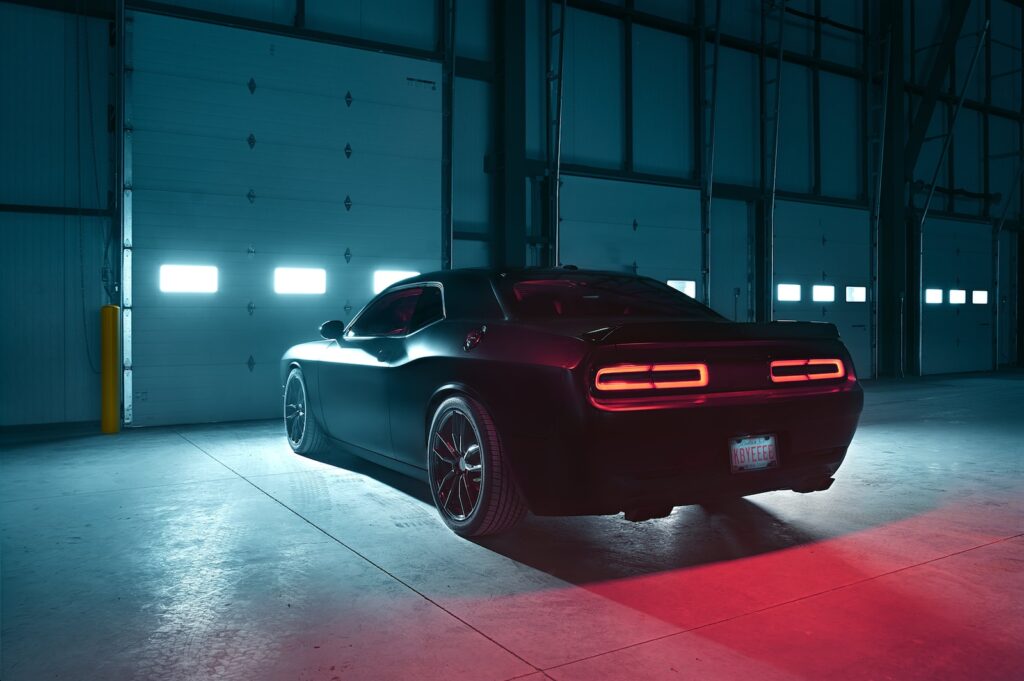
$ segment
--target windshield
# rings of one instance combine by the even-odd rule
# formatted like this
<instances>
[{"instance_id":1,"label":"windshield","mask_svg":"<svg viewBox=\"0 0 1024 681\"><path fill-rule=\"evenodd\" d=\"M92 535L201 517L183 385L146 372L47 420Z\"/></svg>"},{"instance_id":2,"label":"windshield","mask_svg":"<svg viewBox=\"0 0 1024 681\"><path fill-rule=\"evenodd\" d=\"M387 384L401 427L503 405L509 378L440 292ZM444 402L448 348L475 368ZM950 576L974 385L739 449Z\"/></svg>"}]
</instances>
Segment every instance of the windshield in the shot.
<instances>
[{"instance_id":1,"label":"windshield","mask_svg":"<svg viewBox=\"0 0 1024 681\"><path fill-rule=\"evenodd\" d=\"M681 292L650 278L611 274L561 273L546 272L532 277L525 273L506 275L498 278L498 287L505 303L514 316L524 319L591 319L633 317L642 318L669 318L699 320L720 319L719 315Z\"/></svg>"}]
</instances>

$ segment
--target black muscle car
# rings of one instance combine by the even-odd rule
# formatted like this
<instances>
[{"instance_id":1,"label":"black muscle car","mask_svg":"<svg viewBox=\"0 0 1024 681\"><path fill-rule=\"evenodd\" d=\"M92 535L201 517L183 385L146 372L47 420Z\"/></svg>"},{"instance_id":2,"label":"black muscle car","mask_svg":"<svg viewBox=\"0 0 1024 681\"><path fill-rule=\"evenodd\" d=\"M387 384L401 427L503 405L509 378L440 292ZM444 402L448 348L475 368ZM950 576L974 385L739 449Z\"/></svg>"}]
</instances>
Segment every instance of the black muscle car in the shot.
<instances>
[{"instance_id":1,"label":"black muscle car","mask_svg":"<svg viewBox=\"0 0 1024 681\"><path fill-rule=\"evenodd\" d=\"M375 297L349 324L331 320L320 327L324 340L295 345L281 358L287 438L294 451L306 455L334 444L380 464L425 479L442 518L459 535L476 536L507 530L529 511L542 515L612 514L624 511L630 521L665 516L676 506L778 490L809 492L828 489L853 437L864 400L851 359L832 324L804 322L734 323L667 285L646 277L565 267L556 269L454 270L420 275L392 285Z\"/></svg>"}]
</instances>

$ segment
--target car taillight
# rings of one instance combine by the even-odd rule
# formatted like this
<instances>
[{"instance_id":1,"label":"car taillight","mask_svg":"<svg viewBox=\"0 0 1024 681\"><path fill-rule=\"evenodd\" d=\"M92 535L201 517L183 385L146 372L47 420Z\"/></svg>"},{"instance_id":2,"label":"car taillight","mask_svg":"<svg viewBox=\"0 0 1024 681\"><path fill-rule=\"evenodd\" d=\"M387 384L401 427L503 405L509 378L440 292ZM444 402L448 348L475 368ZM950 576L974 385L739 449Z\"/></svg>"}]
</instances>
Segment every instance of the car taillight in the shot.
<instances>
[{"instance_id":1,"label":"car taillight","mask_svg":"<svg viewBox=\"0 0 1024 681\"><path fill-rule=\"evenodd\" d=\"M838 379L846 375L845 366L841 359L795 359L793 360L775 360L770 363L770 374L772 382L777 383L831 379Z\"/></svg>"},{"instance_id":2,"label":"car taillight","mask_svg":"<svg viewBox=\"0 0 1024 681\"><path fill-rule=\"evenodd\" d=\"M648 390L707 387L709 380L707 364L689 363L686 364L623 364L604 367L598 370L595 377L595 388L600 391Z\"/></svg>"}]
</instances>

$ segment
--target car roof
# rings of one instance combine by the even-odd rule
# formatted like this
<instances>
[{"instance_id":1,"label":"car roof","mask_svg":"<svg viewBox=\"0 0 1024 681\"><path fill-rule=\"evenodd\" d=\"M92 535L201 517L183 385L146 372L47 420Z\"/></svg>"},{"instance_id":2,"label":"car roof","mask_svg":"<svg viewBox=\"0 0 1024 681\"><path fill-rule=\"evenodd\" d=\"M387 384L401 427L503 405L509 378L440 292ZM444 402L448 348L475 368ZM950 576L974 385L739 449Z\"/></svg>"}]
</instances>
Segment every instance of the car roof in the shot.
<instances>
[{"instance_id":1,"label":"car roof","mask_svg":"<svg viewBox=\"0 0 1024 681\"><path fill-rule=\"evenodd\" d=\"M444 283L483 278L492 280L503 275L514 275L518 278L524 276L563 276L572 275L595 276L611 276L633 278L648 278L641 275L637 275L627 272L577 268L573 266L564 266L560 267L519 267L497 268L491 267L459 268L422 273L401 281L392 285L406 285L414 283L431 282L439 282Z\"/></svg>"}]
</instances>

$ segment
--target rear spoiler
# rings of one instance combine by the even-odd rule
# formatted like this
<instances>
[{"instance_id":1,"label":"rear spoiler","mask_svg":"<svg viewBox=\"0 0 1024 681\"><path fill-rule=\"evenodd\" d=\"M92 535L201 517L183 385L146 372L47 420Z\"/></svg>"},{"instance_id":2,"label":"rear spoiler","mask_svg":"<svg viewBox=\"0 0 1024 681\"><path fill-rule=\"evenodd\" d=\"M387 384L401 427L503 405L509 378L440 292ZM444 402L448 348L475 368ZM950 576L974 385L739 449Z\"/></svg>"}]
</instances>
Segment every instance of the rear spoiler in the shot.
<instances>
[{"instance_id":1,"label":"rear spoiler","mask_svg":"<svg viewBox=\"0 0 1024 681\"><path fill-rule=\"evenodd\" d=\"M837 339L839 335L835 324L820 322L779 321L767 323L738 323L726 321L679 321L671 322L626 324L595 329L581 334L584 339L598 345L687 341L780 340L824 340Z\"/></svg>"}]
</instances>

